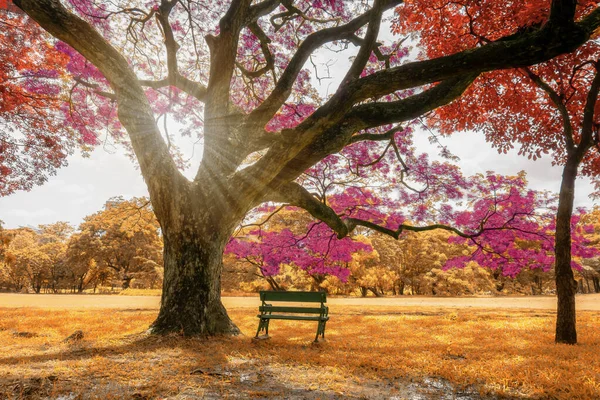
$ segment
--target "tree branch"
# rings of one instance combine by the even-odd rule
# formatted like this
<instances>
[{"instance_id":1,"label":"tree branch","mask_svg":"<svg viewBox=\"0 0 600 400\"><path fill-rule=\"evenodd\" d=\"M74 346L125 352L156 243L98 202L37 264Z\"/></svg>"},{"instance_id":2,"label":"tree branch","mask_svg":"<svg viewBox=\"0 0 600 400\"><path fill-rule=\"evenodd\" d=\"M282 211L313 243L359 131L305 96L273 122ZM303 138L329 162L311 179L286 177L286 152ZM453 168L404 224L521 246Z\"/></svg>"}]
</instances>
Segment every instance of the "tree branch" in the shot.
<instances>
[{"instance_id":1,"label":"tree branch","mask_svg":"<svg viewBox=\"0 0 600 400\"><path fill-rule=\"evenodd\" d=\"M562 25L570 23L574 20L576 9L577 4L577 0L553 0L551 5L551 9L549 23L557 24Z\"/></svg>"},{"instance_id":2,"label":"tree branch","mask_svg":"<svg viewBox=\"0 0 600 400\"><path fill-rule=\"evenodd\" d=\"M138 80L139 84L143 86L158 89L170 86L173 86L202 102L206 101L207 90L205 86L197 82L191 80L177 73L167 78L159 80Z\"/></svg>"},{"instance_id":3,"label":"tree branch","mask_svg":"<svg viewBox=\"0 0 600 400\"><path fill-rule=\"evenodd\" d=\"M363 141L385 141L393 139L396 133L403 131L405 128L402 126L397 126L381 134L370 134L368 133L357 135L352 136L348 144L352 144Z\"/></svg>"},{"instance_id":4,"label":"tree branch","mask_svg":"<svg viewBox=\"0 0 600 400\"><path fill-rule=\"evenodd\" d=\"M428 60L409 63L396 67L376 72L349 85L348 93L353 94L344 101L354 104L361 101L382 96L394 91L420 86L454 77L473 73L478 74L493 70L523 67L545 61L560 54L572 51L589 39L594 30L600 26L600 8L597 8L580 22L576 23L559 19L562 23L547 24L539 30L505 38L474 49L470 49L450 55Z\"/></svg>"},{"instance_id":5,"label":"tree branch","mask_svg":"<svg viewBox=\"0 0 600 400\"><path fill-rule=\"evenodd\" d=\"M278 189L269 193L269 201L281 202L302 208L310 213L314 217L324 222L334 230L337 234L338 238L342 238L348 235L349 231L347 227L334 210L316 198L302 186L295 182L289 182Z\"/></svg>"},{"instance_id":6,"label":"tree branch","mask_svg":"<svg viewBox=\"0 0 600 400\"><path fill-rule=\"evenodd\" d=\"M278 191L272 192L269 200L279 202L285 202L291 205L302 208L307 211L314 217L326 223L337 235L339 239L349 236L357 226L362 226L367 228L388 235L396 239L405 231L410 231L419 232L440 229L452 232L459 236L466 238L473 238L482 234L485 228L481 228L476 232L472 234L465 233L456 228L442 224L436 224L420 227L402 224L395 230L390 229L365 220L353 218L342 218L336 214L334 210L314 197L302 186L294 182L291 182L281 187Z\"/></svg>"},{"instance_id":7,"label":"tree branch","mask_svg":"<svg viewBox=\"0 0 600 400\"><path fill-rule=\"evenodd\" d=\"M540 88L547 93L551 100L557 108L563 121L563 135L566 145L567 153L571 153L575 147L573 135L573 130L569 114L561 96L537 75L532 72L531 69L527 67L523 69L532 81Z\"/></svg>"},{"instance_id":8,"label":"tree branch","mask_svg":"<svg viewBox=\"0 0 600 400\"><path fill-rule=\"evenodd\" d=\"M167 62L168 78L158 81L139 80L140 84L144 86L151 87L155 89L169 85L174 86L186 93L203 102L206 95L206 88L202 85L187 78L181 75L179 71L177 59L177 53L180 47L175 39L173 31L169 21L169 17L172 10L179 1L175 0L170 1L162 0L157 16L164 38L165 47L167 55Z\"/></svg>"},{"instance_id":9,"label":"tree branch","mask_svg":"<svg viewBox=\"0 0 600 400\"><path fill-rule=\"evenodd\" d=\"M359 77L368 61L375 46L379 31L382 13L384 12L383 1L375 0L373 7L372 7L366 35L361 44L357 55L341 83L338 90L343 89L349 82L354 80Z\"/></svg>"},{"instance_id":10,"label":"tree branch","mask_svg":"<svg viewBox=\"0 0 600 400\"><path fill-rule=\"evenodd\" d=\"M98 84L88 82L83 79L78 77L73 77L74 81L79 84L88 88L93 89L94 93L98 95L112 100L116 100L116 96L114 93L101 90L100 89L100 85Z\"/></svg>"},{"instance_id":11,"label":"tree branch","mask_svg":"<svg viewBox=\"0 0 600 400\"><path fill-rule=\"evenodd\" d=\"M252 123L261 128L267 123L283 104L290 94L294 83L299 73L311 54L317 49L323 45L330 42L343 39L350 39L359 28L368 23L374 11L369 10L346 24L336 27L322 29L308 36L302 43L297 50L279 79L275 87L264 102L250 114L249 119ZM383 11L390 9L404 1L402 0L381 0L381 7Z\"/></svg>"},{"instance_id":12,"label":"tree branch","mask_svg":"<svg viewBox=\"0 0 600 400\"><path fill-rule=\"evenodd\" d=\"M210 50L211 58L210 72L208 86L208 93L211 99L210 104L207 104L207 114L218 116L219 110L227 112L227 108L229 101L229 91L237 54L239 35L246 21L249 11L251 0L233 0L227 12L221 19L219 25L220 31L217 37L210 35L206 36L206 40Z\"/></svg>"},{"instance_id":13,"label":"tree branch","mask_svg":"<svg viewBox=\"0 0 600 400\"><path fill-rule=\"evenodd\" d=\"M271 146L269 152L253 165L237 173L234 179L237 187L247 189L247 195L257 201L262 195L255 189L261 185L276 186L283 182L294 180L306 166L312 165L320 159L315 154L329 154L342 148L361 123L355 119L356 126L341 126L347 115L355 104L386 95L395 91L439 81L471 77L490 70L522 67L544 61L563 53L571 51L589 39L594 30L600 26L600 7L576 24L571 22L546 24L541 29L510 36L501 40L451 55L430 60L410 63L378 72L349 83L346 90L339 92L293 130L282 132L283 140ZM282 93L275 90L263 104L253 112L257 113L280 104L270 96L287 96L284 83ZM340 130L349 131L348 136L338 134ZM379 106L383 112L390 106Z\"/></svg>"},{"instance_id":14,"label":"tree branch","mask_svg":"<svg viewBox=\"0 0 600 400\"><path fill-rule=\"evenodd\" d=\"M577 155L579 160L583 159L587 151L594 143L594 137L593 133L595 110L599 92L600 90L600 62L596 61L595 65L596 73L589 90L584 108L584 112L581 137L579 145L577 147Z\"/></svg>"},{"instance_id":15,"label":"tree branch","mask_svg":"<svg viewBox=\"0 0 600 400\"><path fill-rule=\"evenodd\" d=\"M265 58L266 64L258 70L250 71L245 68L240 62L236 62L237 67L241 70L244 75L253 78L259 77L268 71L273 70L274 66L274 59L272 54L268 46L271 41L270 39L264 32L256 22L254 22L248 26L250 30L259 40L261 49Z\"/></svg>"},{"instance_id":16,"label":"tree branch","mask_svg":"<svg viewBox=\"0 0 600 400\"><path fill-rule=\"evenodd\" d=\"M387 235L397 239L404 231L421 232L439 229L448 231L465 238L474 238L483 234L483 229L473 234L468 234L463 232L456 228L442 224L434 224L420 227L402 224L395 230L390 229L373 223L369 221L353 218L348 218L344 220L350 233L356 226L362 226Z\"/></svg>"},{"instance_id":17,"label":"tree branch","mask_svg":"<svg viewBox=\"0 0 600 400\"><path fill-rule=\"evenodd\" d=\"M453 100L461 95L475 78L474 74L459 78L451 79L423 92L405 99L387 103L369 103L357 106L349 111L333 126L322 133L315 139L305 145L297 154L285 161L285 165L280 165L284 159L282 153L289 154L291 149L302 144L301 129L291 130L281 142L271 148L269 152L263 158L253 165L240 172L238 176L242 179L264 179L259 175L265 175L274 171L272 165L279 163L281 168L278 174L273 176L273 186L296 179L301 173L327 155L340 151L344 146L353 143L352 135L362 130L392 123L400 123L411 120ZM248 178L251 176L260 178Z\"/></svg>"},{"instance_id":18,"label":"tree branch","mask_svg":"<svg viewBox=\"0 0 600 400\"><path fill-rule=\"evenodd\" d=\"M125 58L112 46L89 24L69 11L57 0L16 0L15 3L52 35L70 45L100 70L111 86L117 99L119 119L128 132L143 175L148 185L151 196L171 195L164 190L171 185L165 185L166 182L185 181L185 177L181 175L171 157L158 128L150 105L138 80Z\"/></svg>"}]
</instances>

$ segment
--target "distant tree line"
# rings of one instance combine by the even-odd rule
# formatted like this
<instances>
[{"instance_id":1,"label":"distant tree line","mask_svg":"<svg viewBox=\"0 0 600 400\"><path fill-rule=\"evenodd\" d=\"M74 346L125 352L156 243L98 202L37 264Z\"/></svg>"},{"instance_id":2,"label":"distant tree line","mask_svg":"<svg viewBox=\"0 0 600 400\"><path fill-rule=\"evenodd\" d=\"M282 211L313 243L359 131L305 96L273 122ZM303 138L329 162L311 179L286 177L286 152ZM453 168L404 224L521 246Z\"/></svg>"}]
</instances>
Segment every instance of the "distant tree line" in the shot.
<instances>
[{"instance_id":1,"label":"distant tree line","mask_svg":"<svg viewBox=\"0 0 600 400\"><path fill-rule=\"evenodd\" d=\"M259 290L323 290L332 294L364 296L417 295L451 296L489 294L549 294L555 291L553 267L534 265L513 275L506 275L499 269L488 268L473 261L466 262L461 268L446 268L446 261L472 252L468 245L454 241L452 233L441 230L417 233L409 231L396 240L384 234L360 232L334 252L327 244L327 238L319 235L319 226L310 228L312 233L300 244L295 233L305 230L311 216L283 211L256 217L267 222L240 228L235 239L230 242L225 255L222 288L226 293L255 292ZM12 229L0 229L0 289L5 291L40 293L70 293L118 291L129 288L161 289L163 276L161 230L147 198L111 198L102 210L85 218L77 229L64 222ZM581 259L583 267L575 271L579 293L600 293L600 258ZM600 209L581 216L581 223L586 225L586 241L591 247L600 245ZM518 246L525 247L537 245L523 240ZM277 269L269 268L277 254ZM290 246L299 250L290 253ZM299 264L311 266L299 268Z\"/></svg>"},{"instance_id":2,"label":"distant tree line","mask_svg":"<svg viewBox=\"0 0 600 400\"><path fill-rule=\"evenodd\" d=\"M63 221L34 228L26 227L0 231L0 287L6 290L18 292L53 293L97 291L99 287L125 289L131 286L146 288L159 288L162 283L162 239L159 225L155 218L148 200L142 197L129 200L115 197L106 203L103 210L87 217L77 230Z\"/></svg>"}]
</instances>

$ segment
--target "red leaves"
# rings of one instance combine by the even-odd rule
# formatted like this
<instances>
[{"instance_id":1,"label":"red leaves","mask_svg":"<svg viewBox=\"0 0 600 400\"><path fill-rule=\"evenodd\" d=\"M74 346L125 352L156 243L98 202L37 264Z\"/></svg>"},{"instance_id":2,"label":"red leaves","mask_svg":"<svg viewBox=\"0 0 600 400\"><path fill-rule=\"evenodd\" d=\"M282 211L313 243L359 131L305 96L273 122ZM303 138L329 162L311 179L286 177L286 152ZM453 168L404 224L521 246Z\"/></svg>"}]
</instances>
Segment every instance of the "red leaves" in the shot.
<instances>
[{"instance_id":1,"label":"red leaves","mask_svg":"<svg viewBox=\"0 0 600 400\"><path fill-rule=\"evenodd\" d=\"M534 160L550 153L557 164L562 163L566 154L563 117L555 102L524 69L491 72L479 77L461 98L449 105L436 110L428 122L447 135L455 131L474 130L483 132L489 142L501 152L505 153L517 144L520 154ZM409 33L415 30L420 31L419 40L424 47L426 57L434 57L451 53L524 30L539 27L549 17L550 1L545 0L497 2L493 1L432 2L413 0L397 9L398 19L394 26L398 33ZM530 67L531 72L549 86L558 96L560 104L566 108L575 144L579 143L585 99L594 75L593 67L586 62L600 59L600 44L590 41L573 53L560 56L545 63ZM584 163L584 173L589 175L598 170L597 152L590 152ZM598 1L585 1L578 4L577 17L581 18L598 5ZM423 30L428 23L432 29Z\"/></svg>"},{"instance_id":2,"label":"red leaves","mask_svg":"<svg viewBox=\"0 0 600 400\"><path fill-rule=\"evenodd\" d=\"M16 190L29 189L34 185L44 182L49 174L54 173L55 169L65 164L65 158L72 151L76 141L72 131L64 124L59 110L63 101L61 97L64 87L63 74L67 58L47 42L48 38L37 26L25 17L16 14L0 12L0 25L7 25L8 29L0 29L0 46L4 49L0 53L0 128L0 197L9 194Z\"/></svg>"}]
</instances>

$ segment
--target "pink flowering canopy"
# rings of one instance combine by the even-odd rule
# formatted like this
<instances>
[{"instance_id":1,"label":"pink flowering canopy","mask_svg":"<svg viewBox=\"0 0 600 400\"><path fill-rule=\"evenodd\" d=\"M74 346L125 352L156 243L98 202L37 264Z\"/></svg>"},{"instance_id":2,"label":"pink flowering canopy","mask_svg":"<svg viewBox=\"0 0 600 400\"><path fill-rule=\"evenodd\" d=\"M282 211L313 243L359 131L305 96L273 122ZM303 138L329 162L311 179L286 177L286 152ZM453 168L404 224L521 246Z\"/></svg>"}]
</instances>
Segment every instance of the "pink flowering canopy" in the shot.
<instances>
[{"instance_id":1,"label":"pink flowering canopy","mask_svg":"<svg viewBox=\"0 0 600 400\"><path fill-rule=\"evenodd\" d=\"M501 272L504 276L514 277L524 269L540 269L548 272L554 265L554 237L557 196L547 192L534 191L528 188L524 172L516 176L506 177L491 173L464 178L459 175L445 184L438 182L435 191L416 192L403 186L397 186L393 198L381 196L385 191L378 187L377 196L368 185L361 185L358 180L352 181L352 187L346 189L347 181L340 180L344 166L335 174L329 175L318 169L335 170L335 162L329 159L318 165L307 177L315 191L326 186L330 192L325 200L336 212L349 218L361 218L395 232L400 225L407 231L420 226L424 231L432 228L449 229L456 234L449 237L451 243L470 245L471 252L448 260L443 268L461 268L473 260L480 265ZM289 229L280 230L256 229L231 239L225 251L238 258L258 267L263 276L277 276L282 264L291 264L311 274L333 275L345 281L350 273L347 264L352 254L359 251L371 252L370 246L347 237L340 239L326 224L310 222L306 227L295 234ZM581 269L581 259L600 256L600 250L590 245L584 234L594 228L579 223L586 210L580 209L572 219L572 238L573 268ZM249 218L262 220L282 209L265 205ZM441 168L437 163L429 169ZM462 182L459 187L451 182Z\"/></svg>"},{"instance_id":2,"label":"pink flowering canopy","mask_svg":"<svg viewBox=\"0 0 600 400\"><path fill-rule=\"evenodd\" d=\"M339 239L322 223L312 223L308 228L308 233L300 236L287 229L279 231L250 231L244 237L232 239L226 248L226 252L233 254L240 260L244 260L258 267L263 276L275 276L279 274L281 266L285 264L292 265L305 271L310 275L333 275L346 282L350 272L346 266L352 259L352 254L361 251L371 251L371 247L361 242L355 241L348 237Z\"/></svg>"}]
</instances>

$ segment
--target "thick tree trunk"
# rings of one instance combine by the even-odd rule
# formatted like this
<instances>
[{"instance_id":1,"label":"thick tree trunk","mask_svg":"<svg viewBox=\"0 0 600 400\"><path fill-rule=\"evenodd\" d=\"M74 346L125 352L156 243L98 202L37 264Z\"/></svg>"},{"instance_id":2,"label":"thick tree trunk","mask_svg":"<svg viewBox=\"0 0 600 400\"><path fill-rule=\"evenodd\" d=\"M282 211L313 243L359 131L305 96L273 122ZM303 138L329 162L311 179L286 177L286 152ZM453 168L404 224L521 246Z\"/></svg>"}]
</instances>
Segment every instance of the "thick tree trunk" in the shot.
<instances>
[{"instance_id":1,"label":"thick tree trunk","mask_svg":"<svg viewBox=\"0 0 600 400\"><path fill-rule=\"evenodd\" d=\"M192 335L205 335L236 334L240 331L231 321L221 301L220 292L220 278L222 267L222 246L216 246L206 243L201 243L200 238L193 238L197 241L184 240L173 243L172 239L165 239L164 257L165 273L164 278L160 312L152 327L152 332L161 334L173 332L178 332L187 336Z\"/></svg>"},{"instance_id":2,"label":"thick tree trunk","mask_svg":"<svg viewBox=\"0 0 600 400\"><path fill-rule=\"evenodd\" d=\"M239 330L230 319L221 301L221 278L223 249L231 234L230 228L232 224L219 221L207 216L206 208L196 203L195 206L181 207L178 211L180 223L171 223L162 221L164 244L164 276L160 312L150 331L154 333L163 334L173 332L181 333L186 336L197 335L239 334ZM221 214L224 220L226 214Z\"/></svg>"},{"instance_id":3,"label":"thick tree trunk","mask_svg":"<svg viewBox=\"0 0 600 400\"><path fill-rule=\"evenodd\" d=\"M573 208L575 182L577 175L578 162L570 156L563 170L556 224L555 249L555 273L557 296L557 310L556 333L555 339L556 343L577 344L575 297L577 286L571 266L571 228L570 224Z\"/></svg>"}]
</instances>

